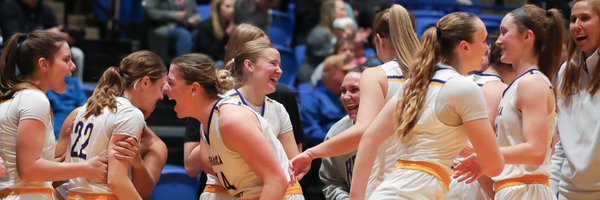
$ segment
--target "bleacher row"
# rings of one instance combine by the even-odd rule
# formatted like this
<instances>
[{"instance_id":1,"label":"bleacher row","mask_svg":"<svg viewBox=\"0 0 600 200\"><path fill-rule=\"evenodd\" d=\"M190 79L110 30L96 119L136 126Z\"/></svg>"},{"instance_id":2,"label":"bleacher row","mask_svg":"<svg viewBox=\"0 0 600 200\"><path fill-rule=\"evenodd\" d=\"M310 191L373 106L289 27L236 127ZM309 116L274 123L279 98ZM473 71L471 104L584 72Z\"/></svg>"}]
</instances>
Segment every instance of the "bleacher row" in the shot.
<instances>
[{"instance_id":1,"label":"bleacher row","mask_svg":"<svg viewBox=\"0 0 600 200\"><path fill-rule=\"evenodd\" d=\"M455 0L421 0L417 1L405 0L395 0L395 3L399 3L409 9L416 19L416 31L420 38L427 28L434 26L441 17L448 13L456 11L467 11L475 13L483 20L491 37L499 28L501 21L505 13L514 8L499 6L491 6L479 5L472 0L473 5L464 5L459 3ZM270 10L271 24L268 33L273 43L280 53L282 62L281 67L283 71L283 75L279 82L293 87L295 83L296 72L303 62L307 45L301 44L291 48L291 44L295 20L294 16L293 3L286 12L275 10ZM195 178L190 178L182 167L173 165L168 165L163 172L163 175L153 194L153 199L198 199L197 195L193 192L198 188L198 184ZM198 5L202 20L210 17L210 5ZM375 56L374 49L367 49L367 56ZM484 13L481 11L487 11L493 14Z\"/></svg>"},{"instance_id":2,"label":"bleacher row","mask_svg":"<svg viewBox=\"0 0 600 200\"><path fill-rule=\"evenodd\" d=\"M154 129L169 146L169 163L174 164L165 166L160 181L156 187L153 196L154 200L171 199L197 199L198 178L188 176L183 167L179 166L183 159L183 135L184 125L183 120L177 119L173 109L173 103L165 99L158 104L154 113L146 122ZM476 13L484 22L491 36L499 29L500 23L505 13L512 9L512 7L479 5L476 0L470 0L471 5L466 5L454 0L393 0L409 9L416 19L416 32L420 37L427 28L434 26L441 17L450 12L459 11L467 11ZM270 10L271 24L268 31L271 40L280 53L282 62L281 66L284 73L280 80L281 83L293 87L295 83L296 72L303 63L306 49L306 45L302 44L292 47L295 20L293 0L288 7L288 11ZM117 65L121 58L135 49L127 40L110 42L94 41L87 41L77 44L86 54L86 58L83 80L87 82L95 82L106 68L112 65ZM140 23L144 21L143 1L137 0L121 0L120 5L120 15L117 20L122 27L134 23ZM99 0L94 9L96 16L101 20L109 20L106 14L111 1L107 0ZM202 19L210 18L210 5L201 3L198 7ZM83 87L89 96L93 91L94 87L90 85ZM367 56L375 56L374 49L367 49ZM122 33L118 35L126 38L128 34Z\"/></svg>"}]
</instances>

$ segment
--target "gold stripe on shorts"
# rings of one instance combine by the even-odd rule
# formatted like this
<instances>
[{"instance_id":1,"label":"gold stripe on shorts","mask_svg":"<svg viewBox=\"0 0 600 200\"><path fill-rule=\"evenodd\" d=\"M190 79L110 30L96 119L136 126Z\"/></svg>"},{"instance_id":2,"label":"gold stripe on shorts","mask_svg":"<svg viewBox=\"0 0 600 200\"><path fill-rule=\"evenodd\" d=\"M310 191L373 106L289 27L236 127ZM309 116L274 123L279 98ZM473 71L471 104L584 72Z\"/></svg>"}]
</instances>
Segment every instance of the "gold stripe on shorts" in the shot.
<instances>
[{"instance_id":1,"label":"gold stripe on shorts","mask_svg":"<svg viewBox=\"0 0 600 200\"><path fill-rule=\"evenodd\" d=\"M74 192L70 192L69 191L67 200L75 200L79 199L90 200L118 200L116 196L113 194L92 193L90 193Z\"/></svg>"},{"instance_id":2,"label":"gold stripe on shorts","mask_svg":"<svg viewBox=\"0 0 600 200\"><path fill-rule=\"evenodd\" d=\"M550 186L549 176L545 174L535 174L533 175L525 175L520 177L507 179L505 180L498 181L494 183L495 191L497 192L508 187L520 185L535 184L541 184L545 185Z\"/></svg>"},{"instance_id":3,"label":"gold stripe on shorts","mask_svg":"<svg viewBox=\"0 0 600 200\"><path fill-rule=\"evenodd\" d=\"M214 193L228 193L226 189L223 186L219 185L207 184L203 192Z\"/></svg>"},{"instance_id":4,"label":"gold stripe on shorts","mask_svg":"<svg viewBox=\"0 0 600 200\"><path fill-rule=\"evenodd\" d=\"M289 185L285 193L286 197L288 195L300 194L303 194L302 189L299 183L297 182L292 183L290 186Z\"/></svg>"},{"instance_id":5,"label":"gold stripe on shorts","mask_svg":"<svg viewBox=\"0 0 600 200\"><path fill-rule=\"evenodd\" d=\"M450 185L451 181L450 174L441 166L437 164L425 161L417 161L403 160L399 160L395 165L393 169L393 170L402 169L409 169L422 171L432 175L442 181L448 190L449 190Z\"/></svg>"},{"instance_id":6,"label":"gold stripe on shorts","mask_svg":"<svg viewBox=\"0 0 600 200\"><path fill-rule=\"evenodd\" d=\"M53 195L53 191L55 191L51 188L41 187L32 187L30 188L7 188L0 191L0 198L4 198L10 196L10 195L29 194L47 194L51 196Z\"/></svg>"}]
</instances>

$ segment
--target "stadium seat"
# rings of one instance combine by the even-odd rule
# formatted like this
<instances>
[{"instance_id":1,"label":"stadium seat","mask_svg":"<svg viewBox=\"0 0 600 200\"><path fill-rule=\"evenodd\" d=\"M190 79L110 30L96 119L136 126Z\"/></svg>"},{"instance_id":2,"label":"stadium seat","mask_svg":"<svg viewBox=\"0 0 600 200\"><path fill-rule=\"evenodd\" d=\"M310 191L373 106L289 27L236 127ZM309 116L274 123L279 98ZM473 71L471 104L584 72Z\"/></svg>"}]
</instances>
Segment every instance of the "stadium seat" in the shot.
<instances>
[{"instance_id":1,"label":"stadium seat","mask_svg":"<svg viewBox=\"0 0 600 200\"><path fill-rule=\"evenodd\" d=\"M200 15L200 20L203 21L208 19L211 18L211 8L210 4L198 4L198 11Z\"/></svg>"},{"instance_id":2,"label":"stadium seat","mask_svg":"<svg viewBox=\"0 0 600 200\"><path fill-rule=\"evenodd\" d=\"M283 74L279 82L285 84L289 86L293 86L295 81L296 71L298 70L299 66L296 60L296 55L295 55L293 50L290 48L275 44L275 46L279 52L281 57L281 68L283 72Z\"/></svg>"},{"instance_id":3,"label":"stadium seat","mask_svg":"<svg viewBox=\"0 0 600 200\"><path fill-rule=\"evenodd\" d=\"M412 11L411 11L414 16L416 20L416 31L419 37L421 37L426 30L427 28L435 26L440 18L443 17L443 13L438 11L422 10L414 10Z\"/></svg>"},{"instance_id":4,"label":"stadium seat","mask_svg":"<svg viewBox=\"0 0 600 200\"><path fill-rule=\"evenodd\" d=\"M293 34L294 22L294 18L293 13L288 13L271 9L269 13L271 19L271 23L268 29L268 33L272 43L274 44L286 46L290 46L291 44Z\"/></svg>"},{"instance_id":5,"label":"stadium seat","mask_svg":"<svg viewBox=\"0 0 600 200\"><path fill-rule=\"evenodd\" d=\"M180 200L198 200L198 177L190 177L182 166L172 165L166 165L163 170L160 179L155 188L153 192L152 199L155 200L171 200L175 199Z\"/></svg>"},{"instance_id":6,"label":"stadium seat","mask_svg":"<svg viewBox=\"0 0 600 200\"><path fill-rule=\"evenodd\" d=\"M300 66L304 63L306 52L306 45L304 44L300 44L302 45L297 45L294 49L296 60L298 64L298 66Z\"/></svg>"}]
</instances>

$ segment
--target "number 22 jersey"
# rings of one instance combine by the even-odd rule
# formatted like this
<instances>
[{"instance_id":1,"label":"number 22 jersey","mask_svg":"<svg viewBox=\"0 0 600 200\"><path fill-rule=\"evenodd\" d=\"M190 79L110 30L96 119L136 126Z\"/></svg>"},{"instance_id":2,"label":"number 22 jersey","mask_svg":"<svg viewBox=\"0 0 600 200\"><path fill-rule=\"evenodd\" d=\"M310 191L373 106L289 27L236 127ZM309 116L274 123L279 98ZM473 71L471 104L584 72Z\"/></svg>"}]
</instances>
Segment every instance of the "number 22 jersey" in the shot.
<instances>
[{"instance_id":1,"label":"number 22 jersey","mask_svg":"<svg viewBox=\"0 0 600 200\"><path fill-rule=\"evenodd\" d=\"M83 106L77 114L73 126L72 132L70 138L71 143L68 150L68 161L74 163L82 162L95 156L107 153L111 138L113 134L117 134L135 137L139 141L140 136L145 125L145 120L141 111L137 108L133 106L129 100L123 97L117 97L117 108L115 113L109 107L104 108L100 114L96 116L91 116L86 119L84 116L87 110L86 108L87 104ZM112 193L106 184L88 182L84 177L69 180L69 191L73 192L90 193L98 193L103 194Z\"/></svg>"}]
</instances>

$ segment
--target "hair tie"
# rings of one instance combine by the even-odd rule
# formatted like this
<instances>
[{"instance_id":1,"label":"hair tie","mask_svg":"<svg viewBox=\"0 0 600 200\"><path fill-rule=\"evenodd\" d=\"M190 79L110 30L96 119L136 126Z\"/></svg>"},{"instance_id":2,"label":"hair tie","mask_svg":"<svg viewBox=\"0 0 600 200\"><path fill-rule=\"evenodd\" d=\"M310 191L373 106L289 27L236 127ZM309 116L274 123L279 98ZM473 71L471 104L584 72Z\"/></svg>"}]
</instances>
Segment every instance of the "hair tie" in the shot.
<instances>
[{"instance_id":1,"label":"hair tie","mask_svg":"<svg viewBox=\"0 0 600 200\"><path fill-rule=\"evenodd\" d=\"M552 12L550 10L546 10L546 12L545 13L547 17L552 17Z\"/></svg>"},{"instance_id":2,"label":"hair tie","mask_svg":"<svg viewBox=\"0 0 600 200\"><path fill-rule=\"evenodd\" d=\"M18 36L17 41L17 48L16 46L17 50L26 39L27 39L28 35L29 34L22 34Z\"/></svg>"},{"instance_id":3,"label":"hair tie","mask_svg":"<svg viewBox=\"0 0 600 200\"><path fill-rule=\"evenodd\" d=\"M442 29L437 26L433 26L435 27L438 40L441 40L442 36Z\"/></svg>"}]
</instances>

